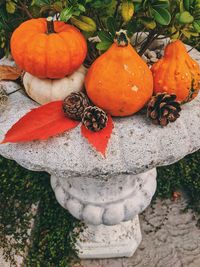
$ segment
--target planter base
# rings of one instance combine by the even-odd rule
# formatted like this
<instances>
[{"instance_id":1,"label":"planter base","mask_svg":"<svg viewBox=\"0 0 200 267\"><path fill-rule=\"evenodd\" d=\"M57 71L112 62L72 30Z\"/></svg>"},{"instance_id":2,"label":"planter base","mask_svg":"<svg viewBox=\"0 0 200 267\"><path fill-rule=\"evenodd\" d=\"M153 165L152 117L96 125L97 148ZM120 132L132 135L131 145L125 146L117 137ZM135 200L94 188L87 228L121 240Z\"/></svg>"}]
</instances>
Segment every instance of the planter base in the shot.
<instances>
[{"instance_id":1,"label":"planter base","mask_svg":"<svg viewBox=\"0 0 200 267\"><path fill-rule=\"evenodd\" d=\"M80 236L78 242L77 240L76 246L78 250L78 256L83 259L107 258L124 257L130 257L133 255L140 243L142 239L138 215L133 220L127 221L114 226L98 225L100 226L88 225L84 232Z\"/></svg>"},{"instance_id":2,"label":"planter base","mask_svg":"<svg viewBox=\"0 0 200 267\"><path fill-rule=\"evenodd\" d=\"M51 184L59 203L75 217L80 220L82 220L88 225L95 225L97 226L103 224L107 226L114 226L119 224L122 222L132 220L137 215L141 213L150 203L156 189L156 169L153 169L146 172L135 175L129 174L125 174L109 176L89 177L63 177L51 176Z\"/></svg>"}]
</instances>

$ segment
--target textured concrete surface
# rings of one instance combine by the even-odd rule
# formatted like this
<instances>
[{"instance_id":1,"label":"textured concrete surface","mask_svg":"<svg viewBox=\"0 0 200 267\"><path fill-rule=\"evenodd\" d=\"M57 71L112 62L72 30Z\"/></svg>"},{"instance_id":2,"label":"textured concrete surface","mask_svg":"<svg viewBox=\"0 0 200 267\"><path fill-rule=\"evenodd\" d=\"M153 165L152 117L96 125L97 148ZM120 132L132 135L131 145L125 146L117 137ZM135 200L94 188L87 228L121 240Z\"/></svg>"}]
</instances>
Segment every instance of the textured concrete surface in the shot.
<instances>
[{"instance_id":1,"label":"textured concrete surface","mask_svg":"<svg viewBox=\"0 0 200 267\"><path fill-rule=\"evenodd\" d=\"M106 159L93 150L86 140L81 135L80 130L80 126L69 132L42 142L32 142L24 144L8 144L0 146L0 154L8 158L13 159L26 168L34 170L43 170L53 175L70 177L75 175L84 177L97 176L103 174L110 174L114 175L124 173L128 173L135 174L147 171L157 166L166 165L176 162L187 154L194 152L200 148L200 121L200 95L193 101L184 105L179 119L174 123L163 128L151 124L144 114L140 113L131 117L114 119L115 128L109 142ZM22 116L38 105L20 92L17 93L10 95L8 105L5 111L0 115L0 141L11 126ZM5 86L8 91L13 90L17 85L12 82L4 82ZM195 49L190 52L192 57L200 62L200 53Z\"/></svg>"},{"instance_id":2,"label":"textured concrete surface","mask_svg":"<svg viewBox=\"0 0 200 267\"><path fill-rule=\"evenodd\" d=\"M87 224L96 225L104 224L105 225L115 225L123 221L131 220L145 209L150 203L156 189L156 169L153 169L144 173L135 175L130 175L122 174L117 176L101 177L98 179L90 177L71 177L71 178L51 176L51 184L58 202L76 218L82 220Z\"/></svg>"},{"instance_id":3,"label":"textured concrete surface","mask_svg":"<svg viewBox=\"0 0 200 267\"><path fill-rule=\"evenodd\" d=\"M197 221L194 214L190 211L184 213L183 211L186 206L184 199L173 202L169 200L163 201L158 200L155 204L145 210L145 211L140 217L143 239L141 244L133 256L130 258L108 259L104 260L82 260L81 264L74 265L73 267L77 266L88 267L173 267L200 267L200 230L196 225Z\"/></svg>"},{"instance_id":4,"label":"textured concrete surface","mask_svg":"<svg viewBox=\"0 0 200 267\"><path fill-rule=\"evenodd\" d=\"M140 226L139 217L135 215L134 219L130 220L126 222L122 222L116 225L112 226L107 226L102 224L98 226L91 225L87 225L83 232L80 235L76 243L76 247L78 251L78 257L81 259L94 259L109 258L130 257L133 255L141 242L142 238Z\"/></svg>"},{"instance_id":5,"label":"textured concrete surface","mask_svg":"<svg viewBox=\"0 0 200 267\"><path fill-rule=\"evenodd\" d=\"M3 267L12 267L12 265L8 260L7 262L3 256L3 249L0 249L0 266ZM21 266L19 265L22 264L23 260L24 259L20 256L17 256L16 254L15 259L16 259L17 267Z\"/></svg>"},{"instance_id":6,"label":"textured concrete surface","mask_svg":"<svg viewBox=\"0 0 200 267\"><path fill-rule=\"evenodd\" d=\"M200 267L200 229L196 227L197 219L194 213L189 210L185 213L182 211L186 208L186 203L184 199L181 199L177 201L166 200L162 201L158 200L155 204L146 209L144 213L140 216L140 220L142 231L142 235L143 237L142 242L134 255L130 258L109 259L103 260L82 260L81 262L70 267ZM2 249L0 252L0 267L13 267L8 263L6 263L2 256Z\"/></svg>"}]
</instances>

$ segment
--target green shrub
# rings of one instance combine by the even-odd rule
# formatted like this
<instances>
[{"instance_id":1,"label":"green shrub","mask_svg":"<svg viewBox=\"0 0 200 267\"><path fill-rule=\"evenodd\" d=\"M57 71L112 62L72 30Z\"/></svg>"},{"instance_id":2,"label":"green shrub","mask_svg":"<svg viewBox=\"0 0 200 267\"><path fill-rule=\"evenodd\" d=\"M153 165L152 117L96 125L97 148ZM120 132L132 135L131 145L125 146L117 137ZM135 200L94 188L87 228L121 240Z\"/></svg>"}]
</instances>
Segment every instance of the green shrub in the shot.
<instances>
[{"instance_id":1,"label":"green shrub","mask_svg":"<svg viewBox=\"0 0 200 267\"><path fill-rule=\"evenodd\" d=\"M1 55L9 52L9 40L14 29L22 22L30 18L45 17L55 15L65 22L71 23L82 29L86 37L99 35L101 42L97 48L100 50L105 51L112 43L114 32L122 28L126 29L129 35L141 31L151 33L144 41L141 47L140 54L143 54L153 40L162 34L174 38L178 38L187 41L189 40L198 46L200 30L200 0L176 0L172 1L166 0L136 0L132 1L128 0L67 0L60 1L46 0L34 0L30 1L24 0L0 0L0 41ZM82 15L89 17L94 21L85 21ZM134 9L127 16L127 7ZM94 28L94 23L98 26ZM90 22L93 26L92 29Z\"/></svg>"}]
</instances>

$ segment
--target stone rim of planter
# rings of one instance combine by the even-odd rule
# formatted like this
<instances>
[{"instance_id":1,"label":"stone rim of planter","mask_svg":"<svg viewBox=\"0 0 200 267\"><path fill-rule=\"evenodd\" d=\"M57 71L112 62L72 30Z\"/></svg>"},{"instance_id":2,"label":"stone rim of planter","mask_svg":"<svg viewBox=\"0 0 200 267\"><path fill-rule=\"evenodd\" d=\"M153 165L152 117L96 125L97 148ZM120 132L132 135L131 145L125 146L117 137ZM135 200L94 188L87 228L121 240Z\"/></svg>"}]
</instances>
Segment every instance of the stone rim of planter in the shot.
<instances>
[{"instance_id":1,"label":"stone rim of planter","mask_svg":"<svg viewBox=\"0 0 200 267\"><path fill-rule=\"evenodd\" d=\"M139 113L131 117L114 119L115 128L108 146L106 159L96 152L81 135L80 130L80 126L70 132L61 135L42 142L37 141L23 144L6 144L0 146L0 152L5 158L13 159L27 169L42 171L46 171L53 175L59 173L59 176L69 177L73 175L85 177L97 177L101 174L106 176L109 172L115 175L126 173L127 174L137 174L151 169L158 166L168 165L177 161L186 155L200 149L200 141L196 133L199 129L199 120L200 112L199 108L200 98L200 94L192 101L184 105L181 112L181 116L175 123L169 124L167 127L153 126L143 113ZM2 139L7 130L22 116L33 108L39 106L20 91L10 96L7 108L4 112L1 112L0 123L0 139ZM5 85L8 91L14 91L19 86L12 82L0 82ZM194 49L189 54L200 63L200 53ZM56 156L58 163L53 162ZM187 46L188 50L191 47Z\"/></svg>"}]
</instances>

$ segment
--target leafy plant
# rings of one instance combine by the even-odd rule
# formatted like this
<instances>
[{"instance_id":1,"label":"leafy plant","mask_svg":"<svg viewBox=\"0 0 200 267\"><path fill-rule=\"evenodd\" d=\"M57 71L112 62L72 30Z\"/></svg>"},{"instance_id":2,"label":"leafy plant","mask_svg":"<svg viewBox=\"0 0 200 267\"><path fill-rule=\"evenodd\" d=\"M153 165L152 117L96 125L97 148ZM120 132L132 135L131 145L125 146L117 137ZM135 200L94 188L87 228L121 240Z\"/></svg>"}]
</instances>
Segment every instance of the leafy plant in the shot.
<instances>
[{"instance_id":1,"label":"leafy plant","mask_svg":"<svg viewBox=\"0 0 200 267\"><path fill-rule=\"evenodd\" d=\"M102 52L107 50L112 43L114 38L115 32L123 28L127 30L129 36L139 32L147 32L150 34L140 43L136 42L134 45L140 47L139 55L142 55L152 42L161 35L173 38L178 38L187 42L192 39L198 45L200 38L200 0L121 0L57 0L34 0L30 1L24 0L8 0L4 1L0 1L0 54L9 53L9 42L12 32L21 22L30 18L45 17L50 15L69 23L73 24L77 27L81 29L87 38L98 36L101 42L97 43L97 49Z\"/></svg>"},{"instance_id":2,"label":"leafy plant","mask_svg":"<svg viewBox=\"0 0 200 267\"><path fill-rule=\"evenodd\" d=\"M29 246L26 262L24 266L52 267L57 266L69 267L71 262L75 256L75 241L78 234L82 228L82 224L73 217L64 209L59 205L51 188L49 175L45 173L33 172L26 170L18 165L14 162L0 157L0 246L3 250L3 255L5 259L9 261L12 267L17 266L15 255L24 255ZM28 230L30 227L30 222L33 218L32 210L33 204L38 205L37 212L34 218L35 220L31 241L30 243Z\"/></svg>"}]
</instances>

